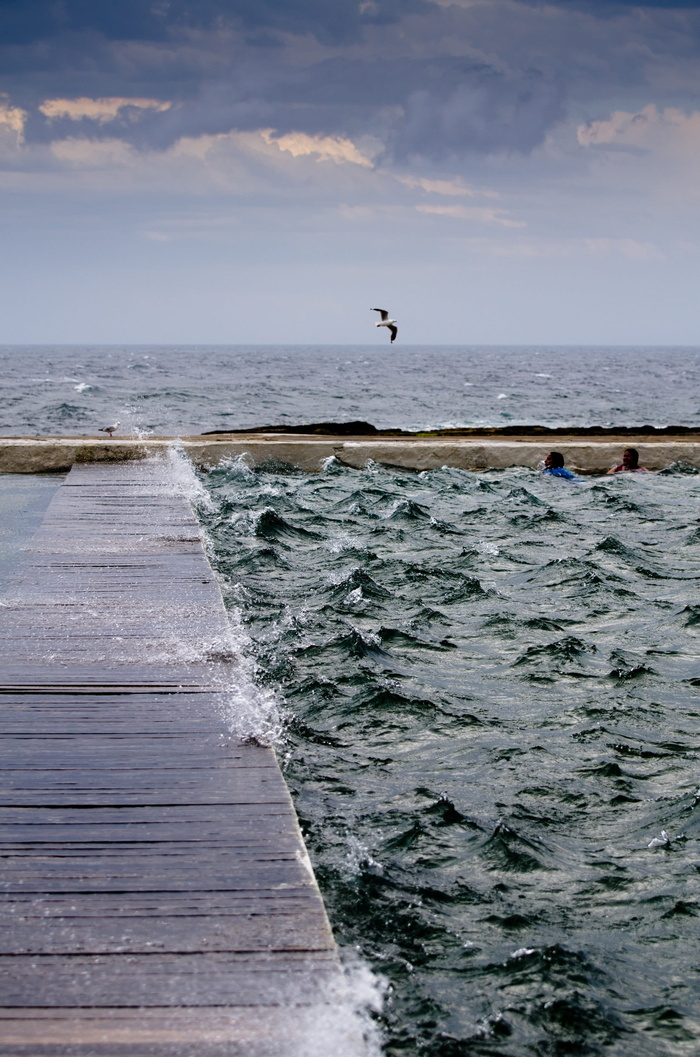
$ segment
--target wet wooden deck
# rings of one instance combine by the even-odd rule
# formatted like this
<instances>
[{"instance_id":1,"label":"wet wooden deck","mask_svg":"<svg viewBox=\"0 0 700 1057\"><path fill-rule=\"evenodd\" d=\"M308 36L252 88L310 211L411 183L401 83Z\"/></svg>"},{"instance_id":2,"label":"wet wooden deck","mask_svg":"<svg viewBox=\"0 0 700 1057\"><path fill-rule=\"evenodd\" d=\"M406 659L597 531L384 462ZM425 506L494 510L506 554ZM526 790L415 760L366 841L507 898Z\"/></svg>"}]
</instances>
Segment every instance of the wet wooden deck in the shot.
<instances>
[{"instance_id":1,"label":"wet wooden deck","mask_svg":"<svg viewBox=\"0 0 700 1057\"><path fill-rule=\"evenodd\" d=\"M0 1055L124 1055L277 1055L306 1053L305 1033L314 1031L314 1012L340 980L336 952L290 799L273 751L232 737L226 711L238 668L220 592L205 556L191 507L172 484L167 463L75 466L54 498L0 609L0 857Z\"/></svg>"}]
</instances>

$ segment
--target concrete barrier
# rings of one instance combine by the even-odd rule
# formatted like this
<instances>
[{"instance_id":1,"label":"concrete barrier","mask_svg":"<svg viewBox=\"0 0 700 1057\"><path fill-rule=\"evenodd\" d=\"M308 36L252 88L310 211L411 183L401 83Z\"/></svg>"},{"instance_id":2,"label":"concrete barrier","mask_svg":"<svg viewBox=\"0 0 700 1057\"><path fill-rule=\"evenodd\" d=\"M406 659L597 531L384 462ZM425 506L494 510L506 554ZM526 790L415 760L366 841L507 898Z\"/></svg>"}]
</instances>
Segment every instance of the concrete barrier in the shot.
<instances>
[{"instance_id":1,"label":"concrete barrier","mask_svg":"<svg viewBox=\"0 0 700 1057\"><path fill-rule=\"evenodd\" d=\"M521 466L535 467L551 449L561 451L568 467L581 473L603 473L620 461L625 447L635 446L640 454L640 464L657 471L680 460L700 468L700 432L681 437L645 438L607 436L596 438L571 436L483 438L475 437L410 437L354 438L273 434L173 437L149 437L145 439L72 437L0 437L0 473L66 472L76 463L129 461L165 451L177 443L199 468L211 469L228 460L243 456L252 468L282 464L309 472L318 472L328 458L334 456L345 465L361 468L371 460L378 463L417 471L448 466L476 471Z\"/></svg>"},{"instance_id":2,"label":"concrete barrier","mask_svg":"<svg viewBox=\"0 0 700 1057\"><path fill-rule=\"evenodd\" d=\"M514 466L534 467L553 449L562 452L567 467L579 473L603 473L622 461L622 451L631 445L629 441L584 441L557 437L546 441L490 440L412 441L356 441L344 443L337 457L345 464L357 467L365 466L369 458L383 464L409 469L420 470L449 466L471 470L502 469ZM633 444L640 453L640 464L651 470L659 470L677 461L684 461L700 468L700 442L691 443L684 441L672 443L665 441Z\"/></svg>"}]
</instances>

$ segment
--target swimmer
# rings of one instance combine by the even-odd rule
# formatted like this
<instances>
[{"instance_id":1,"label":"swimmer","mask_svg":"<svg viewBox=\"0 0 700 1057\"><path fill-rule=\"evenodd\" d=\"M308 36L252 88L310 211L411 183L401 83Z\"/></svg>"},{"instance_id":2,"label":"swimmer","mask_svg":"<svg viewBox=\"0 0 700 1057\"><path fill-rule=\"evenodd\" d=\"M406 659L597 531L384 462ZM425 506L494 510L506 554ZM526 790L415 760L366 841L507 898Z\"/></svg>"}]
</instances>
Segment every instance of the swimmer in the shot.
<instances>
[{"instance_id":1,"label":"swimmer","mask_svg":"<svg viewBox=\"0 0 700 1057\"><path fill-rule=\"evenodd\" d=\"M543 475L548 475L574 481L578 479L574 473L564 467L564 458L562 454L552 450L546 457L544 461L544 469L541 471Z\"/></svg>"},{"instance_id":2,"label":"swimmer","mask_svg":"<svg viewBox=\"0 0 700 1057\"><path fill-rule=\"evenodd\" d=\"M642 472L646 473L651 472L646 468L639 465L639 452L634 448L629 448L624 450L622 463L611 468L607 473L611 474L623 472Z\"/></svg>"}]
</instances>

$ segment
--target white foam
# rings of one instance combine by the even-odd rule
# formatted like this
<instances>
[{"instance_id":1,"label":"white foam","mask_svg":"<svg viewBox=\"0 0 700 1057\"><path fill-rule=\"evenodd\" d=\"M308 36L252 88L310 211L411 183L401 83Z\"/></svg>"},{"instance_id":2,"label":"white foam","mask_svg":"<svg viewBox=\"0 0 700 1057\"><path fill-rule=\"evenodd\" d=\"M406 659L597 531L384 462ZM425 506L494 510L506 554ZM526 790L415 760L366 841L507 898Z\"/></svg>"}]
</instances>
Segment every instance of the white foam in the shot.
<instances>
[{"instance_id":1,"label":"white foam","mask_svg":"<svg viewBox=\"0 0 700 1057\"><path fill-rule=\"evenodd\" d=\"M218 707L227 728L235 738L273 747L281 742L287 715L282 702L276 692L261 685L260 670L252 654L252 642L243 625L240 609L228 606L227 611L227 628L217 640L202 644L183 644L183 652L201 650L199 656L193 656L193 660L219 662L214 678L218 686ZM230 596L230 585L221 575L216 575L222 586ZM205 543L209 542L205 533Z\"/></svg>"},{"instance_id":2,"label":"white foam","mask_svg":"<svg viewBox=\"0 0 700 1057\"><path fill-rule=\"evenodd\" d=\"M285 713L277 694L260 684L259 669L252 655L252 642L244 628L240 612L237 608L228 608L227 613L227 628L217 640L181 642L180 647L180 660L220 662L214 677L219 686L218 695L219 707L229 732L240 739L266 745L273 745L279 742L283 733ZM168 449L168 483L202 512L213 512L216 508L215 504L197 476L184 451L177 444ZM212 554L213 546L205 530L200 528L200 534L207 553ZM230 582L215 572L222 586L230 594ZM248 472L246 465L241 463L241 472Z\"/></svg>"},{"instance_id":3,"label":"white foam","mask_svg":"<svg viewBox=\"0 0 700 1057\"><path fill-rule=\"evenodd\" d=\"M194 508L213 513L215 509L215 504L195 473L191 463L187 457L180 443L175 442L167 447L166 458L168 469L169 482L177 492L187 498Z\"/></svg>"},{"instance_id":4,"label":"white foam","mask_svg":"<svg viewBox=\"0 0 700 1057\"><path fill-rule=\"evenodd\" d=\"M283 1044L280 1057L375 1057L382 1057L382 1040L380 1030L372 1015L380 1013L387 988L386 982L374 974L353 949L342 952L342 970L325 989L320 1001L295 1007L289 1045ZM276 694L260 685L258 667L250 653L251 641L244 628L238 608L228 609L228 627L225 634L210 644L183 643L182 650L186 655L208 653L205 659L221 662L219 704L230 732L239 738L269 745L281 741L285 714ZM215 509L213 502L197 477L184 452L175 446L168 453L170 483L196 507L209 511ZM356 855L358 870L361 862L382 869L357 842ZM245 464L239 465L240 472L249 472ZM223 584L229 594L231 585L224 580ZM305 863L311 871L309 859Z\"/></svg>"},{"instance_id":5,"label":"white foam","mask_svg":"<svg viewBox=\"0 0 700 1057\"><path fill-rule=\"evenodd\" d=\"M143 440L148 437L153 435L154 431L150 429L145 429L137 427L134 427L129 431L131 436L138 440Z\"/></svg>"},{"instance_id":6,"label":"white foam","mask_svg":"<svg viewBox=\"0 0 700 1057\"><path fill-rule=\"evenodd\" d=\"M254 477L253 462L252 456L247 452L243 452L238 455L221 460L217 465L217 469L227 472L227 476L236 476L248 479Z\"/></svg>"},{"instance_id":7,"label":"white foam","mask_svg":"<svg viewBox=\"0 0 700 1057\"><path fill-rule=\"evenodd\" d=\"M331 455L321 461L321 468L322 472L328 472L344 465L339 461L335 455Z\"/></svg>"},{"instance_id":8,"label":"white foam","mask_svg":"<svg viewBox=\"0 0 700 1057\"><path fill-rule=\"evenodd\" d=\"M376 976L353 950L345 950L343 954L342 970L325 990L320 1002L295 1008L290 1025L292 1029L288 1043L282 1045L279 1057L381 1057L382 1051L381 1033L371 1014L380 1013L387 988L386 982Z\"/></svg>"},{"instance_id":9,"label":"white foam","mask_svg":"<svg viewBox=\"0 0 700 1057\"><path fill-rule=\"evenodd\" d=\"M382 1043L380 1031L372 1016L381 1010L386 986L354 952L344 952L342 970L328 987L320 1002L295 1008L294 1057L381 1057ZM251 654L251 641L244 628L239 609L228 609L228 628L222 636L210 643L182 643L182 653L189 657L221 662L217 677L222 684L217 698L227 726L234 736L272 746L282 740L285 712L275 692L260 685L258 666ZM182 449L174 446L168 453L170 483L197 508L208 511L215 509L215 505L199 480ZM358 861L380 868L358 842L356 853ZM244 463L238 463L237 470L244 474L251 472ZM224 580L222 585L230 596L232 586Z\"/></svg>"},{"instance_id":10,"label":"white foam","mask_svg":"<svg viewBox=\"0 0 700 1057\"><path fill-rule=\"evenodd\" d=\"M367 845L362 842L354 835L350 835L347 842L347 853L344 862L345 869L350 877L357 877L365 869L369 869L374 875L380 875L384 872L381 863L374 859Z\"/></svg>"},{"instance_id":11,"label":"white foam","mask_svg":"<svg viewBox=\"0 0 700 1057\"><path fill-rule=\"evenodd\" d=\"M254 535L262 517L265 512L269 512L272 508L267 507L265 511L256 511L247 509L233 512L228 516L228 523L243 532L249 535Z\"/></svg>"},{"instance_id":12,"label":"white foam","mask_svg":"<svg viewBox=\"0 0 700 1057\"><path fill-rule=\"evenodd\" d=\"M341 531L331 536L322 544L331 554L340 554L357 546L357 538L347 531Z\"/></svg>"},{"instance_id":13,"label":"white foam","mask_svg":"<svg viewBox=\"0 0 700 1057\"><path fill-rule=\"evenodd\" d=\"M230 645L237 658L237 664L229 666L230 670L226 672L219 695L219 707L228 729L235 736L245 741L252 741L265 745L275 745L281 741L286 714L277 695L272 689L261 687L259 680L259 669L250 652L251 641L243 629L238 611L228 611Z\"/></svg>"}]
</instances>

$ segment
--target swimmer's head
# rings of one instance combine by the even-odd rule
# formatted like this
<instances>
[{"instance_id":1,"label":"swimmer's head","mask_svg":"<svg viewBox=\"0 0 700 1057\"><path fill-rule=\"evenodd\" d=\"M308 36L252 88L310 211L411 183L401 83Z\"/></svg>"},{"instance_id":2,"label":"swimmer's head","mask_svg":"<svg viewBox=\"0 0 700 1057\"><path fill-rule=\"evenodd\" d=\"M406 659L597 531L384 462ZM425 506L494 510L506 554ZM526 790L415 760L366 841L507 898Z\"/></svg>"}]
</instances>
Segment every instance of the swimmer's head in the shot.
<instances>
[{"instance_id":1,"label":"swimmer's head","mask_svg":"<svg viewBox=\"0 0 700 1057\"><path fill-rule=\"evenodd\" d=\"M545 458L545 467L549 469L564 467L564 458L562 454L552 450Z\"/></svg>"},{"instance_id":2,"label":"swimmer's head","mask_svg":"<svg viewBox=\"0 0 700 1057\"><path fill-rule=\"evenodd\" d=\"M623 453L623 464L624 466L632 469L637 468L639 460L639 452L634 448L626 448Z\"/></svg>"}]
</instances>

